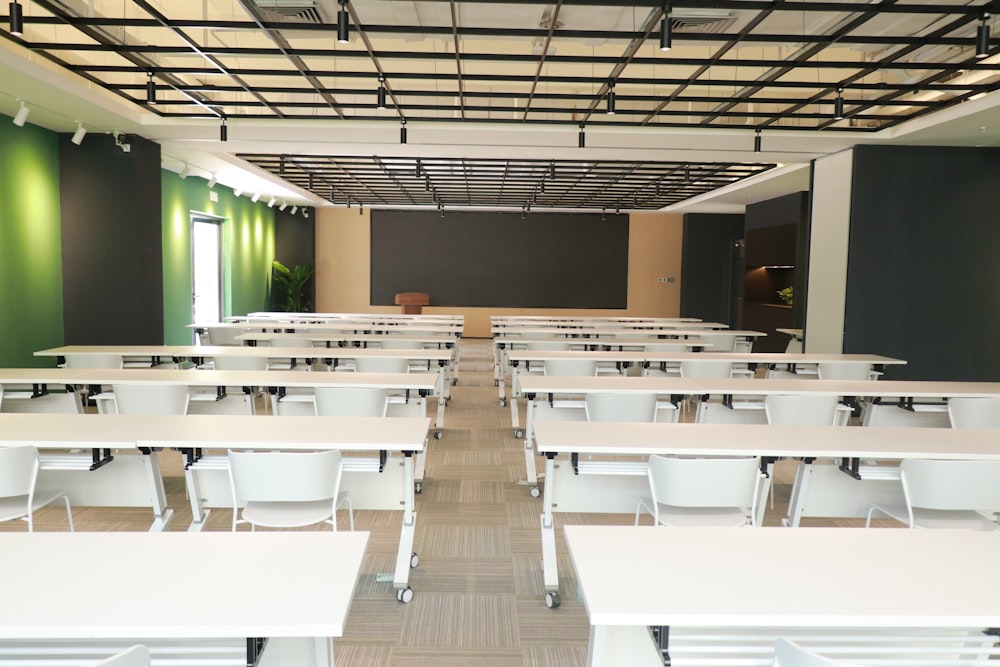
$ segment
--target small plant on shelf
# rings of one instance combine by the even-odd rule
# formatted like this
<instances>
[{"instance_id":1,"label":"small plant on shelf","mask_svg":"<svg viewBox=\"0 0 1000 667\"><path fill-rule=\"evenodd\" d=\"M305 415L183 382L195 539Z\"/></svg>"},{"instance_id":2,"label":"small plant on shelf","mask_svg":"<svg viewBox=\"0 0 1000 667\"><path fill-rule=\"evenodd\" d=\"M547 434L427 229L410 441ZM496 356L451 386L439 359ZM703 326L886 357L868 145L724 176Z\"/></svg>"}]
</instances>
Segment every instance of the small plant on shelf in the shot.
<instances>
[{"instance_id":1,"label":"small plant on shelf","mask_svg":"<svg viewBox=\"0 0 1000 667\"><path fill-rule=\"evenodd\" d=\"M311 305L305 290L305 286L312 277L314 272L313 267L300 265L290 269L277 260L272 261L272 302L275 309L287 312L307 312L311 310Z\"/></svg>"},{"instance_id":2,"label":"small plant on shelf","mask_svg":"<svg viewBox=\"0 0 1000 667\"><path fill-rule=\"evenodd\" d=\"M793 305L793 286L789 286L777 291L778 296L782 303L789 305Z\"/></svg>"}]
</instances>

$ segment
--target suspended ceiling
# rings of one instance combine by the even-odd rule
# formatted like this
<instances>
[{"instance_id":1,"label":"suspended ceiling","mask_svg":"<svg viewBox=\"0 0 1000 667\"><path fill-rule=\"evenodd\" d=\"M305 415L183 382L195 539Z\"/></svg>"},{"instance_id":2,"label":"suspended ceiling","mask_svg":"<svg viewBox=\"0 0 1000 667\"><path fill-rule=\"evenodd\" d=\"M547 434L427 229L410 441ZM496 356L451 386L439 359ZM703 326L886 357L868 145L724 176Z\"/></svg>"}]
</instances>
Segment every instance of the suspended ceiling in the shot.
<instances>
[{"instance_id":1,"label":"suspended ceiling","mask_svg":"<svg viewBox=\"0 0 1000 667\"><path fill-rule=\"evenodd\" d=\"M137 131L161 141L184 162L200 147L205 153L287 186L290 193L339 204L503 207L660 209L797 159L805 160L860 141L873 140L976 101L1000 87L1000 44L992 39L986 57L977 57L977 31L994 25L982 2L679 0L669 5L670 51L660 50L665 4L590 0L490 2L354 0L341 7L336 0L32 0L24 4L24 37L3 36L132 109ZM470 129L491 152L441 148ZM348 12L348 42L338 43L338 11ZM572 189L600 180L605 192ZM558 180L539 177L558 161ZM385 109L377 108L379 85L385 86ZM416 177L418 159L425 167L424 179Z\"/></svg>"}]
</instances>

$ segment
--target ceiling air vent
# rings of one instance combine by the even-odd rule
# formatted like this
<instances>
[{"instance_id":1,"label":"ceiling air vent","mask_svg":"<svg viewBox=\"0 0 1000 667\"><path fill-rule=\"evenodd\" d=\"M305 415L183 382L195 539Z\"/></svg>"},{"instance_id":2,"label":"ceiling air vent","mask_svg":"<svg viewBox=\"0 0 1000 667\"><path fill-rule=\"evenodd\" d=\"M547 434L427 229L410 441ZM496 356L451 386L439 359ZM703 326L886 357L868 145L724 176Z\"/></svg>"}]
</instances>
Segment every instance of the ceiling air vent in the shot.
<instances>
[{"instance_id":1,"label":"ceiling air vent","mask_svg":"<svg viewBox=\"0 0 1000 667\"><path fill-rule=\"evenodd\" d=\"M279 22L314 23L318 24L327 23L331 20L324 5L329 3L318 0L249 0L267 20Z\"/></svg>"},{"instance_id":2,"label":"ceiling air vent","mask_svg":"<svg viewBox=\"0 0 1000 667\"><path fill-rule=\"evenodd\" d=\"M694 9L690 10L682 9L674 9L670 16L672 30L680 32L724 33L732 26L736 19L733 15L725 11L718 11Z\"/></svg>"}]
</instances>

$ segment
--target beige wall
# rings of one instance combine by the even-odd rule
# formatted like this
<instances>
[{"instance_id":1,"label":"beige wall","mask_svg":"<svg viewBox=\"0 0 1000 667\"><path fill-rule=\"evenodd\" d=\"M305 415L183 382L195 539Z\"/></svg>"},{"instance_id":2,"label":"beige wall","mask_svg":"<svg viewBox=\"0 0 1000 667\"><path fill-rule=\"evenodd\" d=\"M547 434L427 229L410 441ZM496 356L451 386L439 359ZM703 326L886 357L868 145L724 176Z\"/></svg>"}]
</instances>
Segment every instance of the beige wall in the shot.
<instances>
[{"instance_id":1,"label":"beige wall","mask_svg":"<svg viewBox=\"0 0 1000 667\"><path fill-rule=\"evenodd\" d=\"M465 315L465 336L490 337L489 319L490 315L532 315L541 314L613 316L675 317L679 315L682 227L682 216L652 213L630 215L628 298L628 308L624 310L476 308L427 307L423 312ZM316 308L318 312L400 312L397 306L370 306L370 221L368 209L360 216L356 209L322 208L317 210L316 229ZM659 277L674 277L674 283L659 283ZM502 258L496 266L503 267Z\"/></svg>"}]
</instances>

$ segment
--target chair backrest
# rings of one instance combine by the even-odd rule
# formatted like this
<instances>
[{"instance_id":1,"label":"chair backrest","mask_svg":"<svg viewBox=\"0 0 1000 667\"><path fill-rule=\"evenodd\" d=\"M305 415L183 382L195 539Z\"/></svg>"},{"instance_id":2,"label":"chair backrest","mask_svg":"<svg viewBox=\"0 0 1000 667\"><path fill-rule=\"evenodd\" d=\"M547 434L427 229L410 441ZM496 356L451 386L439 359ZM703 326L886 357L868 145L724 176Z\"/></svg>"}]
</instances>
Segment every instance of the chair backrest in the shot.
<instances>
[{"instance_id":1,"label":"chair backrest","mask_svg":"<svg viewBox=\"0 0 1000 667\"><path fill-rule=\"evenodd\" d=\"M245 333L245 329L238 327L212 326L206 327L209 345L242 345L242 342L236 339L236 337Z\"/></svg>"},{"instance_id":2,"label":"chair backrest","mask_svg":"<svg viewBox=\"0 0 1000 667\"><path fill-rule=\"evenodd\" d=\"M759 464L756 457L724 458L681 458L652 455L649 459L648 475L654 502L681 507L753 507L758 486Z\"/></svg>"},{"instance_id":3,"label":"chair backrest","mask_svg":"<svg viewBox=\"0 0 1000 667\"><path fill-rule=\"evenodd\" d=\"M795 353L803 353L803 343L801 339L796 338L792 337L789 341L786 346L785 352L790 354Z\"/></svg>"},{"instance_id":4,"label":"chair backrest","mask_svg":"<svg viewBox=\"0 0 1000 667\"><path fill-rule=\"evenodd\" d=\"M1000 461L977 461L906 459L899 465L904 494L908 507L937 510L969 510L1000 511Z\"/></svg>"},{"instance_id":5,"label":"chair backrest","mask_svg":"<svg viewBox=\"0 0 1000 667\"><path fill-rule=\"evenodd\" d=\"M324 416L386 417L389 393L387 389L362 387L316 387L314 395L316 415Z\"/></svg>"},{"instance_id":6,"label":"chair backrest","mask_svg":"<svg viewBox=\"0 0 1000 667\"><path fill-rule=\"evenodd\" d=\"M39 463L38 449L33 446L15 446L13 447L0 447L0 498L9 498L23 496L29 496L33 494Z\"/></svg>"},{"instance_id":7,"label":"chair backrest","mask_svg":"<svg viewBox=\"0 0 1000 667\"><path fill-rule=\"evenodd\" d=\"M188 387L184 385L151 382L135 384L113 384L113 391L117 410L119 414L151 415L167 415L186 414L190 395Z\"/></svg>"},{"instance_id":8,"label":"chair backrest","mask_svg":"<svg viewBox=\"0 0 1000 667\"><path fill-rule=\"evenodd\" d=\"M310 348L314 347L314 343L311 339L298 336L288 335L276 335L270 339L269 347L303 348Z\"/></svg>"},{"instance_id":9,"label":"chair backrest","mask_svg":"<svg viewBox=\"0 0 1000 667\"><path fill-rule=\"evenodd\" d=\"M235 356L221 355L213 357L213 365L216 370L229 371L240 371L244 370L259 371L266 371L268 368L268 357L242 356Z\"/></svg>"},{"instance_id":10,"label":"chair backrest","mask_svg":"<svg viewBox=\"0 0 1000 667\"><path fill-rule=\"evenodd\" d=\"M383 349L422 349L423 345L422 341L404 340L395 339L390 335L384 336L378 341L378 346Z\"/></svg>"},{"instance_id":11,"label":"chair backrest","mask_svg":"<svg viewBox=\"0 0 1000 667\"><path fill-rule=\"evenodd\" d=\"M236 499L251 502L309 502L334 499L338 495L342 469L341 453L336 450L314 452L246 452L230 451L228 456L231 483Z\"/></svg>"},{"instance_id":12,"label":"chair backrest","mask_svg":"<svg viewBox=\"0 0 1000 667\"><path fill-rule=\"evenodd\" d=\"M568 359L548 359L543 362L544 375L549 376L595 376L597 373L597 364L596 360L581 358L572 358Z\"/></svg>"},{"instance_id":13,"label":"chair backrest","mask_svg":"<svg viewBox=\"0 0 1000 667\"><path fill-rule=\"evenodd\" d=\"M359 357L355 359L356 372L369 373L406 373L409 369L409 363L407 359L402 357L395 358L391 357Z\"/></svg>"},{"instance_id":14,"label":"chair backrest","mask_svg":"<svg viewBox=\"0 0 1000 667\"><path fill-rule=\"evenodd\" d=\"M66 354L65 367L69 369L122 369L124 364L122 355L118 354Z\"/></svg>"},{"instance_id":15,"label":"chair backrest","mask_svg":"<svg viewBox=\"0 0 1000 667\"><path fill-rule=\"evenodd\" d=\"M955 428L1000 428L1000 397L984 398L952 398L948 400L948 410L951 426Z\"/></svg>"},{"instance_id":16,"label":"chair backrest","mask_svg":"<svg viewBox=\"0 0 1000 667\"><path fill-rule=\"evenodd\" d=\"M730 353L735 351L737 343L737 335L733 334L700 333L699 337L712 345L705 348L705 352L726 352Z\"/></svg>"},{"instance_id":17,"label":"chair backrest","mask_svg":"<svg viewBox=\"0 0 1000 667\"><path fill-rule=\"evenodd\" d=\"M781 638L776 641L773 667L853 667L851 663L846 663L821 656L809 651L786 639Z\"/></svg>"},{"instance_id":18,"label":"chair backrest","mask_svg":"<svg viewBox=\"0 0 1000 667\"><path fill-rule=\"evenodd\" d=\"M108 658L92 664L88 667L149 667L151 663L151 657L149 651L145 646L139 645L135 645L115 655Z\"/></svg>"},{"instance_id":19,"label":"chair backrest","mask_svg":"<svg viewBox=\"0 0 1000 667\"><path fill-rule=\"evenodd\" d=\"M765 412L768 423L776 425L809 426L830 426L835 424L839 399L834 395L788 394L790 395L769 395L765 397Z\"/></svg>"},{"instance_id":20,"label":"chair backrest","mask_svg":"<svg viewBox=\"0 0 1000 667\"><path fill-rule=\"evenodd\" d=\"M852 361L850 362L821 362L817 364L818 377L822 380L843 380L847 381L860 380L869 380L871 377L871 364L868 362L862 362Z\"/></svg>"},{"instance_id":21,"label":"chair backrest","mask_svg":"<svg viewBox=\"0 0 1000 667\"><path fill-rule=\"evenodd\" d=\"M526 349L530 351L568 351L570 348L570 342L563 340L553 340L551 341L533 341L526 343Z\"/></svg>"},{"instance_id":22,"label":"chair backrest","mask_svg":"<svg viewBox=\"0 0 1000 667\"><path fill-rule=\"evenodd\" d=\"M585 413L588 421L636 422L654 422L656 414L656 395L652 393L631 394L613 393L586 393L585 398Z\"/></svg>"},{"instance_id":23,"label":"chair backrest","mask_svg":"<svg viewBox=\"0 0 1000 667\"><path fill-rule=\"evenodd\" d=\"M680 376L686 378L715 379L722 379L731 377L732 371L732 362L730 361L707 359L691 359L681 361L680 366Z\"/></svg>"},{"instance_id":24,"label":"chair backrest","mask_svg":"<svg viewBox=\"0 0 1000 667\"><path fill-rule=\"evenodd\" d=\"M688 346L682 343L652 343L644 346L645 351L653 353L681 353L689 351Z\"/></svg>"}]
</instances>

